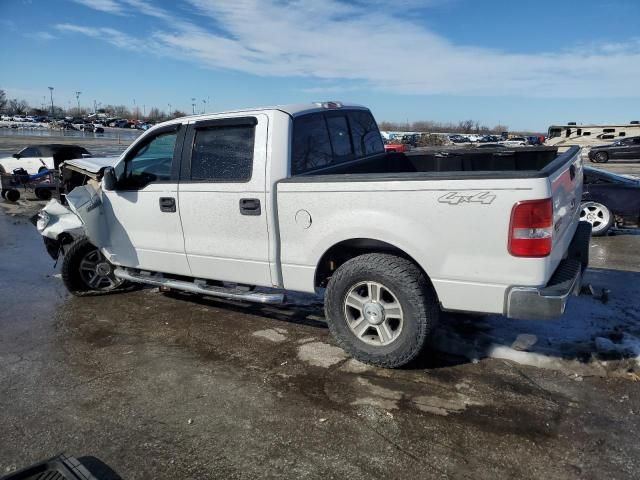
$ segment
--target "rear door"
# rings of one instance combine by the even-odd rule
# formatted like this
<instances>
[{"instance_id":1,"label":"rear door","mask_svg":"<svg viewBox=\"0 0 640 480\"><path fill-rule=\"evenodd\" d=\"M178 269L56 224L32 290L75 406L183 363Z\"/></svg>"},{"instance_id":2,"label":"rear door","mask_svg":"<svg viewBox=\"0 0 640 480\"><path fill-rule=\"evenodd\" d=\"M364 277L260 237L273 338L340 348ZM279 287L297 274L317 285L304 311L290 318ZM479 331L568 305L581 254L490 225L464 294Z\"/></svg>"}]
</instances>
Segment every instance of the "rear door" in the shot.
<instances>
[{"instance_id":1,"label":"rear door","mask_svg":"<svg viewBox=\"0 0 640 480\"><path fill-rule=\"evenodd\" d=\"M628 139L630 143L627 154L626 153L625 158L630 159L636 160L640 159L640 137L635 137Z\"/></svg>"},{"instance_id":2,"label":"rear door","mask_svg":"<svg viewBox=\"0 0 640 480\"><path fill-rule=\"evenodd\" d=\"M623 159L628 158L630 146L630 139L620 139L609 148L609 158L614 159Z\"/></svg>"},{"instance_id":3,"label":"rear door","mask_svg":"<svg viewBox=\"0 0 640 480\"><path fill-rule=\"evenodd\" d=\"M267 154L268 117L263 114L248 116L195 122L189 126L185 143L178 193L187 259L194 277L255 285L272 286L271 282L265 187L265 170Z\"/></svg>"}]
</instances>

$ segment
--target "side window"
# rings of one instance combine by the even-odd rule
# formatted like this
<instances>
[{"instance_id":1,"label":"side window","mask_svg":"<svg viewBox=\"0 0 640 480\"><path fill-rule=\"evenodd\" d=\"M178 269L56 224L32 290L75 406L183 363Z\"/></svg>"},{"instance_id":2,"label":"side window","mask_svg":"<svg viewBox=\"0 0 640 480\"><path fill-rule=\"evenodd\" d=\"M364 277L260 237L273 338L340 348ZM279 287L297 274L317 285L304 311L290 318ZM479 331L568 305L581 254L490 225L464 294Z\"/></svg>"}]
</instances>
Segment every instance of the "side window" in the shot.
<instances>
[{"instance_id":1,"label":"side window","mask_svg":"<svg viewBox=\"0 0 640 480\"><path fill-rule=\"evenodd\" d=\"M343 115L337 116L332 115L327 117L327 124L331 141L334 156L339 157L349 156L353 154L348 122L346 116Z\"/></svg>"},{"instance_id":2,"label":"side window","mask_svg":"<svg viewBox=\"0 0 640 480\"><path fill-rule=\"evenodd\" d=\"M136 189L141 188L153 182L160 181L167 181L171 180L172 167L177 131L161 133L138 146L135 151L130 154L126 160L124 173L119 183L119 188L124 189Z\"/></svg>"},{"instance_id":3,"label":"side window","mask_svg":"<svg viewBox=\"0 0 640 480\"><path fill-rule=\"evenodd\" d=\"M255 129L254 125L239 125L235 126L218 126L198 128L195 133L191 162L191 180L205 181L245 182L251 179L253 163Z\"/></svg>"},{"instance_id":4,"label":"side window","mask_svg":"<svg viewBox=\"0 0 640 480\"><path fill-rule=\"evenodd\" d=\"M33 158L42 156L41 153L38 148L34 147L28 147L24 149L20 152L21 159L22 158Z\"/></svg>"},{"instance_id":5,"label":"side window","mask_svg":"<svg viewBox=\"0 0 640 480\"><path fill-rule=\"evenodd\" d=\"M331 144L329 138L329 134L323 114L310 114L296 119L294 124L292 154L292 174L300 174L313 169L330 165L332 162L332 157Z\"/></svg>"},{"instance_id":6,"label":"side window","mask_svg":"<svg viewBox=\"0 0 640 480\"><path fill-rule=\"evenodd\" d=\"M636 145L640 145L640 137L637 137L633 138L633 143Z\"/></svg>"},{"instance_id":7,"label":"side window","mask_svg":"<svg viewBox=\"0 0 640 480\"><path fill-rule=\"evenodd\" d=\"M354 111L348 113L352 136L355 152L357 156L365 156L384 152L384 145L376 123L371 113L363 111Z\"/></svg>"}]
</instances>

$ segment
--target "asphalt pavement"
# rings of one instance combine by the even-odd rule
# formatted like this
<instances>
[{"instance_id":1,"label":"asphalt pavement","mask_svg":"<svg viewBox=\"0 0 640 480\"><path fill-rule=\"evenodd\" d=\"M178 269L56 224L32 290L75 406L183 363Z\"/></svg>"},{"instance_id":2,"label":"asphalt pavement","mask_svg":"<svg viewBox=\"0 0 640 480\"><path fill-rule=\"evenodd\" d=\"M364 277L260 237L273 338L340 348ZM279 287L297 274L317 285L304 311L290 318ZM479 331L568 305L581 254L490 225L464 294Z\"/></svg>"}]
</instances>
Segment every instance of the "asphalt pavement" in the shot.
<instances>
[{"instance_id":1,"label":"asphalt pavement","mask_svg":"<svg viewBox=\"0 0 640 480\"><path fill-rule=\"evenodd\" d=\"M24 201L17 205L0 204L0 426L0 474L63 452L83 459L101 479L304 478L471 478L475 479L538 478L543 479L637 478L640 470L640 400L638 356L633 339L640 337L640 236L624 231L597 241L599 268L590 270L586 280L597 289L608 288L607 299L587 294L573 300L564 319L554 322L517 322L498 317L447 316L438 330L428 353L413 367L394 371L369 367L351 359L334 345L324 322L321 304L313 297L299 296L280 308L180 295L165 295L152 288L105 296L77 298L68 295L28 216L38 205ZM96 459L111 467L101 470Z\"/></svg>"}]
</instances>

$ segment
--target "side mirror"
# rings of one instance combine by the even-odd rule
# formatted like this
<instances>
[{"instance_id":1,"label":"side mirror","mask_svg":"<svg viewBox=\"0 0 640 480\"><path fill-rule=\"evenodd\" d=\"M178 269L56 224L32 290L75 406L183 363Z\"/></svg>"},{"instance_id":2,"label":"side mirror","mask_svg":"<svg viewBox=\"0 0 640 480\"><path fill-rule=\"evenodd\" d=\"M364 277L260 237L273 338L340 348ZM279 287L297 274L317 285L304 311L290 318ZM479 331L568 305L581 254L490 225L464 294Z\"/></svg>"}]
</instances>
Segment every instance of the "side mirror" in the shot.
<instances>
[{"instance_id":1,"label":"side mirror","mask_svg":"<svg viewBox=\"0 0 640 480\"><path fill-rule=\"evenodd\" d=\"M17 159L21 158L21 155L18 153L16 153L12 155L12 157Z\"/></svg>"},{"instance_id":2,"label":"side mirror","mask_svg":"<svg viewBox=\"0 0 640 480\"><path fill-rule=\"evenodd\" d=\"M112 191L116 189L117 180L115 170L113 167L107 167L104 171L102 182L102 188L107 191Z\"/></svg>"}]
</instances>

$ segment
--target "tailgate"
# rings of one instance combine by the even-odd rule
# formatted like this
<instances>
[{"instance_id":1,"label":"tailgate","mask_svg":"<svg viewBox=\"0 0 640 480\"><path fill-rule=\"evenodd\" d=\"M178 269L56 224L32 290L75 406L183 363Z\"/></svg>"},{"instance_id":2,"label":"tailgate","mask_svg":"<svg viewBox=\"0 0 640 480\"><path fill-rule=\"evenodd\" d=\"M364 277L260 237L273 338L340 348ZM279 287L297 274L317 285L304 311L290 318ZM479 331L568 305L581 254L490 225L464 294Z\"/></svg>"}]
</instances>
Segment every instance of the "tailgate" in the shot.
<instances>
[{"instance_id":1,"label":"tailgate","mask_svg":"<svg viewBox=\"0 0 640 480\"><path fill-rule=\"evenodd\" d=\"M554 219L553 249L551 258L554 270L565 254L577 227L578 223L583 184L583 168L580 147L574 147L558 157L550 166L556 169L549 177L553 201Z\"/></svg>"}]
</instances>

